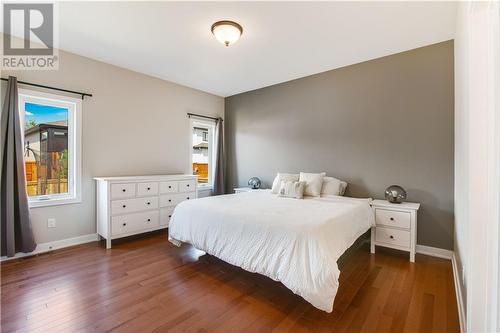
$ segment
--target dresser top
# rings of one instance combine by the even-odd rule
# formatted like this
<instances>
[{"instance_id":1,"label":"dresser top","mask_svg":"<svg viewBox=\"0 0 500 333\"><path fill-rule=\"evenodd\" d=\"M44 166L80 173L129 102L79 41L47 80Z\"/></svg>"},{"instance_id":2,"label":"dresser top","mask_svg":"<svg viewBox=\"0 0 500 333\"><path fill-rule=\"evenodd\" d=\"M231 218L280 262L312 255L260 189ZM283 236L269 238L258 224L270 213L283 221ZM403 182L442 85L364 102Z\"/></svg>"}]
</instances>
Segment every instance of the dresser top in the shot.
<instances>
[{"instance_id":1,"label":"dresser top","mask_svg":"<svg viewBox=\"0 0 500 333\"><path fill-rule=\"evenodd\" d=\"M420 203L404 202L398 204L396 203L391 203L386 200L382 200L376 199L372 201L372 206L377 207L389 208L396 209L403 209L418 210L420 206Z\"/></svg>"},{"instance_id":2,"label":"dresser top","mask_svg":"<svg viewBox=\"0 0 500 333\"><path fill-rule=\"evenodd\" d=\"M173 174L169 175L150 175L128 176L123 176L101 177L94 177L94 180L103 181L151 181L172 180L195 179L198 177L196 175L184 174Z\"/></svg>"}]
</instances>

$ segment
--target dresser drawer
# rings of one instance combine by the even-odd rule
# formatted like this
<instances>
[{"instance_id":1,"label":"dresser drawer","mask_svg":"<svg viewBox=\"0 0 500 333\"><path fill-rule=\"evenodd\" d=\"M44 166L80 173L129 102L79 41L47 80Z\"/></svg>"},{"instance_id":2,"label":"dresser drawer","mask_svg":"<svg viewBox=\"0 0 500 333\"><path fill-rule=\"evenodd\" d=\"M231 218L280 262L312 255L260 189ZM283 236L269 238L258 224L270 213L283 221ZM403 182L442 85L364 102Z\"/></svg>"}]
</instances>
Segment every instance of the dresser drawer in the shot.
<instances>
[{"instance_id":1,"label":"dresser drawer","mask_svg":"<svg viewBox=\"0 0 500 333\"><path fill-rule=\"evenodd\" d=\"M154 209L158 208L158 197L146 197L142 198L139 198L123 200L116 200L111 202L111 214L115 215L127 213L144 210Z\"/></svg>"},{"instance_id":2,"label":"dresser drawer","mask_svg":"<svg viewBox=\"0 0 500 333\"><path fill-rule=\"evenodd\" d=\"M160 209L160 219L159 224L168 226L171 218L174 211L174 207L166 207Z\"/></svg>"},{"instance_id":3,"label":"dresser drawer","mask_svg":"<svg viewBox=\"0 0 500 333\"><path fill-rule=\"evenodd\" d=\"M158 194L158 183L154 182L150 182L148 183L138 183L137 186L137 196L141 196L156 195Z\"/></svg>"},{"instance_id":4,"label":"dresser drawer","mask_svg":"<svg viewBox=\"0 0 500 333\"><path fill-rule=\"evenodd\" d=\"M194 180L185 180L183 181L179 181L178 184L178 191L181 192L190 192L195 191L196 183Z\"/></svg>"},{"instance_id":5,"label":"dresser drawer","mask_svg":"<svg viewBox=\"0 0 500 333\"><path fill-rule=\"evenodd\" d=\"M396 245L401 247L410 248L410 231L407 231L396 229L380 227L376 227L376 233L375 238L377 243L378 242L389 244Z\"/></svg>"},{"instance_id":6,"label":"dresser drawer","mask_svg":"<svg viewBox=\"0 0 500 333\"><path fill-rule=\"evenodd\" d=\"M176 181L169 181L167 182L161 182L160 185L160 194L169 193L174 193L178 192L178 182Z\"/></svg>"},{"instance_id":7,"label":"dresser drawer","mask_svg":"<svg viewBox=\"0 0 500 333\"><path fill-rule=\"evenodd\" d=\"M410 229L411 225L411 214L408 212L397 211L378 208L375 211L375 217L377 225L382 225L386 226L403 228Z\"/></svg>"},{"instance_id":8,"label":"dresser drawer","mask_svg":"<svg viewBox=\"0 0 500 333\"><path fill-rule=\"evenodd\" d=\"M181 202L186 200L190 200L195 198L195 192L189 192L187 193L164 195L160 196L160 207L171 207L176 205Z\"/></svg>"},{"instance_id":9,"label":"dresser drawer","mask_svg":"<svg viewBox=\"0 0 500 333\"><path fill-rule=\"evenodd\" d=\"M154 211L137 213L112 217L111 220L112 235L114 236L138 231L145 230L159 226L159 214L157 210Z\"/></svg>"},{"instance_id":10,"label":"dresser drawer","mask_svg":"<svg viewBox=\"0 0 500 333\"><path fill-rule=\"evenodd\" d=\"M136 194L136 184L134 183L128 183L124 184L112 184L111 187L111 199L133 198Z\"/></svg>"}]
</instances>

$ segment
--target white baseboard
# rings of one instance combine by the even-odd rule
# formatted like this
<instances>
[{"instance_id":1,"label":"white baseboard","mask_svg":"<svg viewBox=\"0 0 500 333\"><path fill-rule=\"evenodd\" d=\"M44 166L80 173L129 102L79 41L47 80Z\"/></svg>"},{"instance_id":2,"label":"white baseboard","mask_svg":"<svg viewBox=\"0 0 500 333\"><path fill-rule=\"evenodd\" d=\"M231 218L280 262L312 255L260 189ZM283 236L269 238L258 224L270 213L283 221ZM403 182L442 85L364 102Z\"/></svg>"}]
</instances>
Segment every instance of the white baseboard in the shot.
<instances>
[{"instance_id":1,"label":"white baseboard","mask_svg":"<svg viewBox=\"0 0 500 333\"><path fill-rule=\"evenodd\" d=\"M458 270L458 267L455 254L453 254L452 259L452 263L454 282L457 301L459 317L460 329L461 333L466 332L466 316L465 312L464 301L460 285L460 274Z\"/></svg>"},{"instance_id":2,"label":"white baseboard","mask_svg":"<svg viewBox=\"0 0 500 333\"><path fill-rule=\"evenodd\" d=\"M98 234L94 233L66 239L50 242L38 244L36 248L33 252L27 253L16 253L14 257L6 257L4 256L0 257L0 262L6 261L19 258L35 255L59 249L77 245L91 242L99 240Z\"/></svg>"},{"instance_id":3,"label":"white baseboard","mask_svg":"<svg viewBox=\"0 0 500 333\"><path fill-rule=\"evenodd\" d=\"M452 260L454 253L450 250L433 247L421 245L416 244L416 253L432 256L446 259L451 260Z\"/></svg>"}]
</instances>

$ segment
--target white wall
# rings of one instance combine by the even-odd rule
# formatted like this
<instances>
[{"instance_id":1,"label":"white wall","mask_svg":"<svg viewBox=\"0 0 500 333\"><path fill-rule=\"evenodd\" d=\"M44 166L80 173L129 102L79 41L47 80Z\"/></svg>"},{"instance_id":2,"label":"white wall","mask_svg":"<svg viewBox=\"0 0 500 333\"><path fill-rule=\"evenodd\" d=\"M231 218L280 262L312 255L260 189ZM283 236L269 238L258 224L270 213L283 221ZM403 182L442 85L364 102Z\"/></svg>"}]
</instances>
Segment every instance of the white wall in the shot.
<instances>
[{"instance_id":1,"label":"white wall","mask_svg":"<svg viewBox=\"0 0 500 333\"><path fill-rule=\"evenodd\" d=\"M500 169L500 142L499 138L500 126L500 50L499 46L500 40L499 22L500 18L500 4L496 2L461 2L458 9L457 32L455 43L455 217L455 254L459 268L462 293L466 307L467 331L476 332L496 331L500 329L498 308L499 294L498 286L499 270L499 221L500 187L499 177Z\"/></svg>"},{"instance_id":2,"label":"white wall","mask_svg":"<svg viewBox=\"0 0 500 333\"><path fill-rule=\"evenodd\" d=\"M91 93L94 97L84 98L82 110L83 121L82 132L82 157L83 203L32 209L32 219L36 241L42 243L95 233L95 191L92 177L97 176L182 173L191 172L189 163L191 151L189 145L191 133L187 112L199 113L223 118L224 108L223 98L76 55L60 51L60 65L58 71L28 71L10 72L2 71L2 78L12 74L20 80ZM53 229L47 229L47 221L48 217L56 217L58 226ZM2 99L5 87L2 83Z\"/></svg>"}]
</instances>

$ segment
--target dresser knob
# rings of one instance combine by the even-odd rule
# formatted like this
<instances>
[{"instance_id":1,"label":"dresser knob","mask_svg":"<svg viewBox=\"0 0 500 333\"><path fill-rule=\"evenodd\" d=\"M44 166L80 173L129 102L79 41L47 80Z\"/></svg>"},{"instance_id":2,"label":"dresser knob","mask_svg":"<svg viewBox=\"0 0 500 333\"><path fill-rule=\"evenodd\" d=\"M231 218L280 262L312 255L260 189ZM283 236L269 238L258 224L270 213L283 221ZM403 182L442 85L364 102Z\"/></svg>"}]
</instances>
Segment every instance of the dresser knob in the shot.
<instances>
[{"instance_id":1,"label":"dresser knob","mask_svg":"<svg viewBox=\"0 0 500 333\"><path fill-rule=\"evenodd\" d=\"M170 189L173 187L169 186L167 187Z\"/></svg>"},{"instance_id":2,"label":"dresser knob","mask_svg":"<svg viewBox=\"0 0 500 333\"><path fill-rule=\"evenodd\" d=\"M389 236L391 237L389 238L394 239L394 236L392 235Z\"/></svg>"},{"instance_id":3,"label":"dresser knob","mask_svg":"<svg viewBox=\"0 0 500 333\"><path fill-rule=\"evenodd\" d=\"M171 218L171 215L167 216L170 218Z\"/></svg>"},{"instance_id":4,"label":"dresser knob","mask_svg":"<svg viewBox=\"0 0 500 333\"><path fill-rule=\"evenodd\" d=\"M122 189L122 192L126 192L126 189Z\"/></svg>"},{"instance_id":5,"label":"dresser knob","mask_svg":"<svg viewBox=\"0 0 500 333\"><path fill-rule=\"evenodd\" d=\"M187 197L187 200L191 199L189 198L191 197Z\"/></svg>"},{"instance_id":6,"label":"dresser knob","mask_svg":"<svg viewBox=\"0 0 500 333\"><path fill-rule=\"evenodd\" d=\"M171 199L167 200L170 202L171 202Z\"/></svg>"},{"instance_id":7,"label":"dresser knob","mask_svg":"<svg viewBox=\"0 0 500 333\"><path fill-rule=\"evenodd\" d=\"M149 192L150 188L150 187L148 187L147 189Z\"/></svg>"},{"instance_id":8,"label":"dresser knob","mask_svg":"<svg viewBox=\"0 0 500 333\"><path fill-rule=\"evenodd\" d=\"M123 208L126 208L126 205L122 205Z\"/></svg>"},{"instance_id":9,"label":"dresser knob","mask_svg":"<svg viewBox=\"0 0 500 333\"><path fill-rule=\"evenodd\" d=\"M126 223L121 224L124 226L126 226Z\"/></svg>"},{"instance_id":10,"label":"dresser knob","mask_svg":"<svg viewBox=\"0 0 500 333\"><path fill-rule=\"evenodd\" d=\"M189 183L188 185L187 183L187 187L190 187Z\"/></svg>"},{"instance_id":11,"label":"dresser knob","mask_svg":"<svg viewBox=\"0 0 500 333\"><path fill-rule=\"evenodd\" d=\"M389 218L391 219L389 220L394 221L394 218L392 217Z\"/></svg>"},{"instance_id":12,"label":"dresser knob","mask_svg":"<svg viewBox=\"0 0 500 333\"><path fill-rule=\"evenodd\" d=\"M148 217L147 222L150 222L152 220L149 218Z\"/></svg>"},{"instance_id":13,"label":"dresser knob","mask_svg":"<svg viewBox=\"0 0 500 333\"><path fill-rule=\"evenodd\" d=\"M150 202L147 202L147 205L150 205Z\"/></svg>"}]
</instances>

